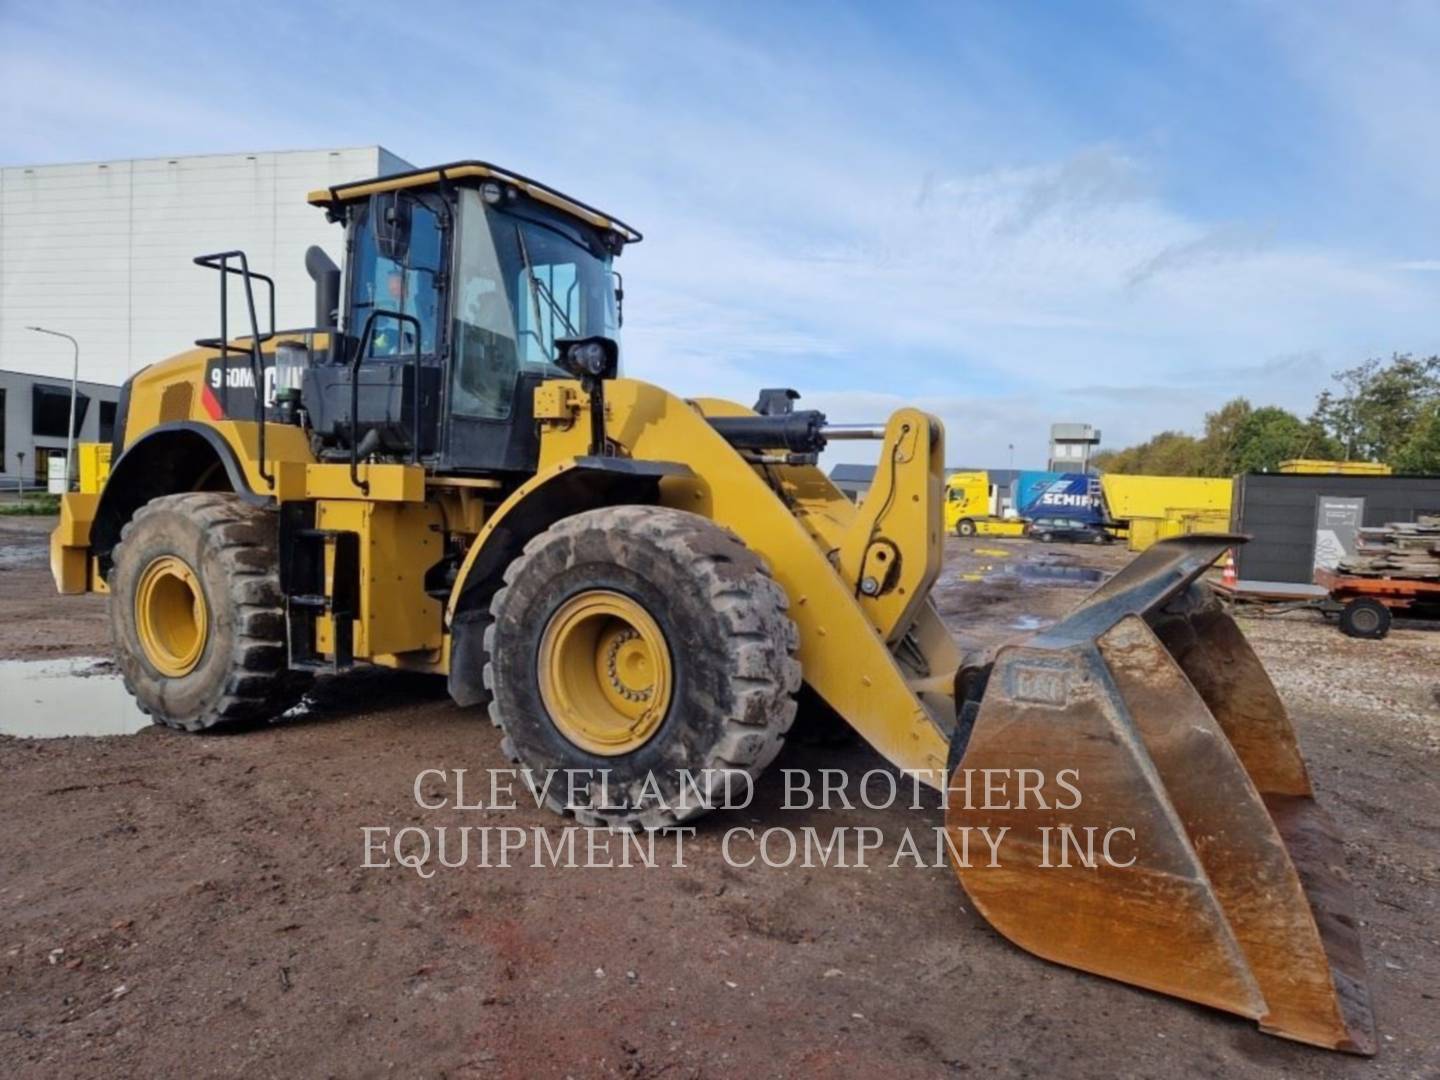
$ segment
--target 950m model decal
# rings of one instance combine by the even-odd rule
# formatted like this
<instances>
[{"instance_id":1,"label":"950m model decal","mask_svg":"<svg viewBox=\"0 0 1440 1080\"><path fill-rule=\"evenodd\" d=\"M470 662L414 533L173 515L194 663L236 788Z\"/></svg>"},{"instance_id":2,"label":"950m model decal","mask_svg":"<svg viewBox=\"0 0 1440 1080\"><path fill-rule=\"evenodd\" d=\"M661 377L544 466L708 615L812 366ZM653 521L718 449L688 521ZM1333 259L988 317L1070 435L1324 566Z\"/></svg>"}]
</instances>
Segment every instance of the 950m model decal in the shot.
<instances>
[{"instance_id":1,"label":"950m model decal","mask_svg":"<svg viewBox=\"0 0 1440 1080\"><path fill-rule=\"evenodd\" d=\"M207 362L204 384L201 394L201 403L211 420L232 419L253 419L255 411L255 376L250 357L246 356L216 357ZM264 402L267 409L274 406L275 376L273 356L264 356L263 378L264 390Z\"/></svg>"}]
</instances>

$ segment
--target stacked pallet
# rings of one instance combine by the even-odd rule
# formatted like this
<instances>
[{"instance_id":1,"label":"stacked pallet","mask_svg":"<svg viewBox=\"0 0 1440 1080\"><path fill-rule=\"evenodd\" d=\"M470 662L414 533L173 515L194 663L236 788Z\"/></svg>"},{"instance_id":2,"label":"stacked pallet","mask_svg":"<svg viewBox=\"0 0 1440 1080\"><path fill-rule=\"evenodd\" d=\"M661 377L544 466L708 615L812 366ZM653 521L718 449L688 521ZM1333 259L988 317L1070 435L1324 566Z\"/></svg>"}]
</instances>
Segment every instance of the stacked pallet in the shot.
<instances>
[{"instance_id":1,"label":"stacked pallet","mask_svg":"<svg viewBox=\"0 0 1440 1080\"><path fill-rule=\"evenodd\" d=\"M1360 528L1356 556L1339 562L1338 571L1347 575L1425 580L1440 579L1440 515L1421 515L1415 523L1393 523L1377 528Z\"/></svg>"}]
</instances>

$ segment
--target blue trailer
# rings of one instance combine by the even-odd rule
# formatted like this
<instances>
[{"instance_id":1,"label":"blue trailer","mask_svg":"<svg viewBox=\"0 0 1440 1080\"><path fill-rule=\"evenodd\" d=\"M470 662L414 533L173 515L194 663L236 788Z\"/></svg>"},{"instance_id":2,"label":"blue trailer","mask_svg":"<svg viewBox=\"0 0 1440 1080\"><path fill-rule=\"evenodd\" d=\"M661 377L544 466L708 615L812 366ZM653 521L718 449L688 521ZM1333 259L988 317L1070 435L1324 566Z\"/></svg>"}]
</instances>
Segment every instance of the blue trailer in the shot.
<instances>
[{"instance_id":1,"label":"blue trailer","mask_svg":"<svg viewBox=\"0 0 1440 1080\"><path fill-rule=\"evenodd\" d=\"M1102 525L1107 519L1099 477L1085 474L1036 471L1022 471L1017 479L1015 491L1015 507L1018 515L1029 520L1040 518L1063 518Z\"/></svg>"}]
</instances>

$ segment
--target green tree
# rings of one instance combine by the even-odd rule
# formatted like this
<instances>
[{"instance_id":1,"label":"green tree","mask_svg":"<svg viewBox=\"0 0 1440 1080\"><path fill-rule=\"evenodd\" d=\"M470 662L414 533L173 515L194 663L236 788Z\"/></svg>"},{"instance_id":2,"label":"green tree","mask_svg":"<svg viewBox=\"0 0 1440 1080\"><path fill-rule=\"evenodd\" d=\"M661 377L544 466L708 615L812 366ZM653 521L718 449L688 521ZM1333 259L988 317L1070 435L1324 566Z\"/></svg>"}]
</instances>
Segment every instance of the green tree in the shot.
<instances>
[{"instance_id":1,"label":"green tree","mask_svg":"<svg viewBox=\"0 0 1440 1080\"><path fill-rule=\"evenodd\" d=\"M1093 456L1092 463L1102 471L1122 474L1199 475L1201 456L1200 442L1193 437L1180 432L1165 431L1139 445L1115 451L1105 451Z\"/></svg>"},{"instance_id":2,"label":"green tree","mask_svg":"<svg viewBox=\"0 0 1440 1080\"><path fill-rule=\"evenodd\" d=\"M1129 468L1121 468L1123 451L1096 451L1090 457L1090 465L1102 472L1129 472Z\"/></svg>"},{"instance_id":3,"label":"green tree","mask_svg":"<svg viewBox=\"0 0 1440 1080\"><path fill-rule=\"evenodd\" d=\"M1249 412L1236 427L1228 474L1249 472L1276 471L1282 461L1295 458L1334 458L1339 448L1318 423L1312 420L1308 422L1279 407L1265 406Z\"/></svg>"},{"instance_id":4,"label":"green tree","mask_svg":"<svg viewBox=\"0 0 1440 1080\"><path fill-rule=\"evenodd\" d=\"M1191 436L1175 432L1165 432L1153 439L1148 445L1141 472L1162 475L1192 476L1200 474L1202 453L1200 443Z\"/></svg>"},{"instance_id":5,"label":"green tree","mask_svg":"<svg viewBox=\"0 0 1440 1080\"><path fill-rule=\"evenodd\" d=\"M1432 401L1424 408L1414 424L1406 440L1391 462L1396 471L1404 473L1435 474L1440 475L1440 401Z\"/></svg>"},{"instance_id":6,"label":"green tree","mask_svg":"<svg viewBox=\"0 0 1440 1080\"><path fill-rule=\"evenodd\" d=\"M1248 400L1237 397L1206 417L1204 436L1198 439L1180 432L1165 431L1136 446L1099 453L1091 460L1103 473L1225 477L1245 472L1275 471L1283 460L1295 458L1334 458L1340 450L1318 422L1302 420L1294 414L1275 406L1252 407Z\"/></svg>"},{"instance_id":7,"label":"green tree","mask_svg":"<svg viewBox=\"0 0 1440 1080\"><path fill-rule=\"evenodd\" d=\"M1206 414L1205 429L1200 448L1200 475L1219 477L1232 476L1238 471L1238 447L1241 430L1255 410L1245 397L1230 400L1217 411Z\"/></svg>"},{"instance_id":8,"label":"green tree","mask_svg":"<svg viewBox=\"0 0 1440 1080\"><path fill-rule=\"evenodd\" d=\"M1430 404L1440 399L1440 355L1418 359L1409 354L1394 354L1388 362L1372 359L1333 376L1340 387L1340 392L1324 391L1319 396L1312 419L1334 437L1344 458L1390 462L1407 444Z\"/></svg>"}]
</instances>

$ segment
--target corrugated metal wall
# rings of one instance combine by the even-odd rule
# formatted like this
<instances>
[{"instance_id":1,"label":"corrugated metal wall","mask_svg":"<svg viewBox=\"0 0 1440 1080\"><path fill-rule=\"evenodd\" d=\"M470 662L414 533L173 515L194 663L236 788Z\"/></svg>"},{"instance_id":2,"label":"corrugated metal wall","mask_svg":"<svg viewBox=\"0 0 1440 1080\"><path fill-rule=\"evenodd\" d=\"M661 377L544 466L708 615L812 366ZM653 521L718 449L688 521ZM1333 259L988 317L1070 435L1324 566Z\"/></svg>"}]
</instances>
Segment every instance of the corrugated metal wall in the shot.
<instances>
[{"instance_id":1,"label":"corrugated metal wall","mask_svg":"<svg viewBox=\"0 0 1440 1080\"><path fill-rule=\"evenodd\" d=\"M1420 513L1440 513L1440 477L1390 477L1256 474L1236 477L1231 527L1254 538L1236 551L1237 576L1244 581L1312 582L1317 502L1322 495L1365 499L1363 525L1378 526L1391 522L1413 521Z\"/></svg>"},{"instance_id":2,"label":"corrugated metal wall","mask_svg":"<svg viewBox=\"0 0 1440 1080\"><path fill-rule=\"evenodd\" d=\"M378 147L362 148L127 160L70 165L11 167L0 170L0 368L69 377L69 344L25 331L27 324L47 325L74 335L81 343L82 377L116 384L141 367L185 349L196 338L218 332L218 281L216 273L192 265L195 254L231 248L246 249L253 268L276 277L278 325L309 326L313 321L313 288L302 261L309 245L320 243L339 263L342 252L341 231L304 200L309 190L407 168L407 163Z\"/></svg>"}]
</instances>

